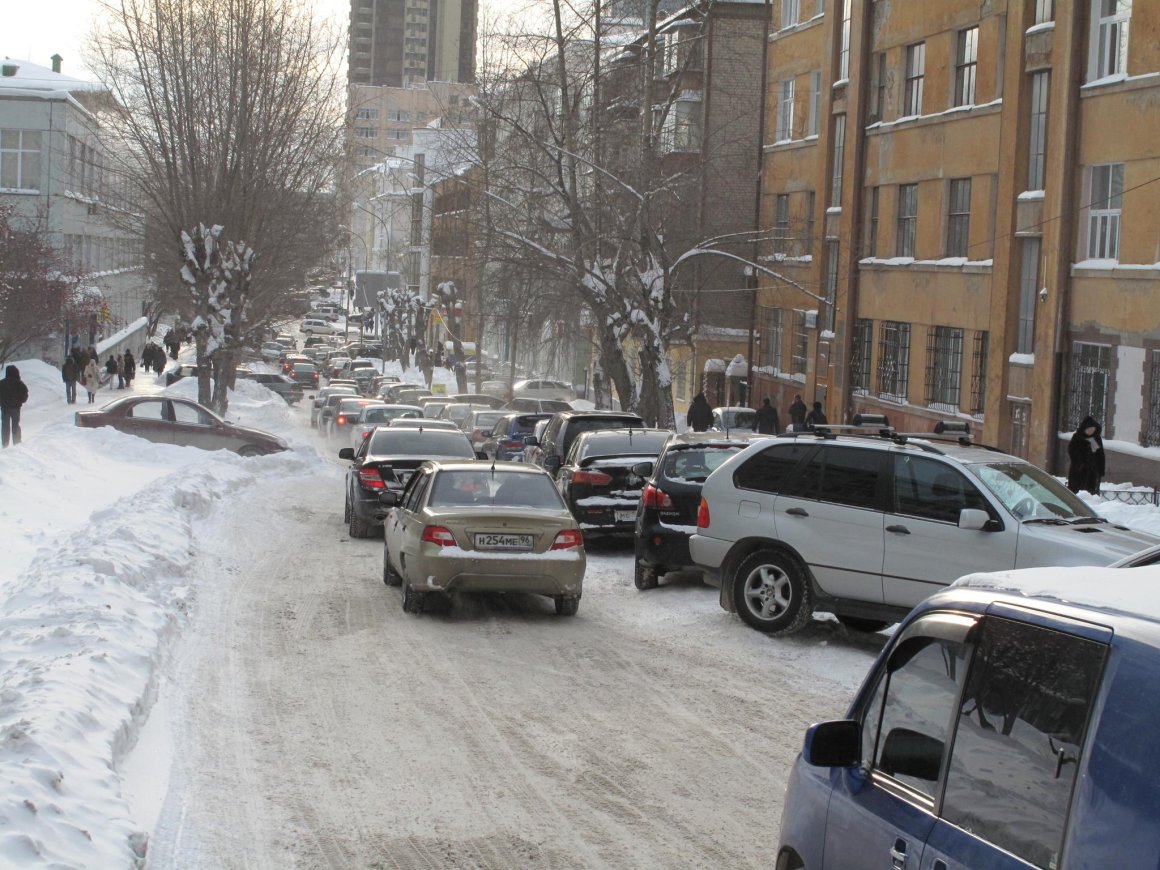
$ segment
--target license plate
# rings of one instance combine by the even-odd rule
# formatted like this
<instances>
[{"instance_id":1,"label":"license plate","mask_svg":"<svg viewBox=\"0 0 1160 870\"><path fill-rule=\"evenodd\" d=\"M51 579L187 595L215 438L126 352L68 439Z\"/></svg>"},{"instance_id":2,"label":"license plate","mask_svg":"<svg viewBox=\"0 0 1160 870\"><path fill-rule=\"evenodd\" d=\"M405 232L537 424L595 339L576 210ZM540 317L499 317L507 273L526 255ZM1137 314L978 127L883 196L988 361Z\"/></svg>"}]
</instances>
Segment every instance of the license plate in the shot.
<instances>
[{"instance_id":1,"label":"license plate","mask_svg":"<svg viewBox=\"0 0 1160 870\"><path fill-rule=\"evenodd\" d=\"M476 533L475 538L475 548L481 550L497 550L530 551L533 546L533 536L524 534Z\"/></svg>"},{"instance_id":2,"label":"license plate","mask_svg":"<svg viewBox=\"0 0 1160 870\"><path fill-rule=\"evenodd\" d=\"M636 511L614 511L614 520L619 523L629 522L634 523L636 518Z\"/></svg>"}]
</instances>

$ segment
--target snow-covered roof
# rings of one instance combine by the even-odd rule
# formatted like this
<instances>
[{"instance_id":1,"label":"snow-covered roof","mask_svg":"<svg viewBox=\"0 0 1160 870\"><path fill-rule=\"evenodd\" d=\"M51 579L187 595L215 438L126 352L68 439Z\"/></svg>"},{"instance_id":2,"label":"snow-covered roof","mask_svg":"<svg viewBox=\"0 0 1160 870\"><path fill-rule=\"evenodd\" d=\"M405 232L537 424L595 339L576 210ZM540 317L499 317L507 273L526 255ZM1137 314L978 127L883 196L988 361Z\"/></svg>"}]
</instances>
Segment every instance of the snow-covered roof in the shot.
<instances>
[{"instance_id":1,"label":"snow-covered roof","mask_svg":"<svg viewBox=\"0 0 1160 870\"><path fill-rule=\"evenodd\" d=\"M1053 599L1064 603L1134 614L1150 620L1160 621L1160 566L1134 568L1084 567L1035 568L968 575L956 581L953 586L1007 592L1031 597Z\"/></svg>"},{"instance_id":2,"label":"snow-covered roof","mask_svg":"<svg viewBox=\"0 0 1160 870\"><path fill-rule=\"evenodd\" d=\"M47 92L99 92L107 90L102 84L77 78L56 72L49 68L24 60L6 58L0 63L5 73L14 70L12 75L0 75L0 88L7 90L17 90L42 93Z\"/></svg>"}]
</instances>

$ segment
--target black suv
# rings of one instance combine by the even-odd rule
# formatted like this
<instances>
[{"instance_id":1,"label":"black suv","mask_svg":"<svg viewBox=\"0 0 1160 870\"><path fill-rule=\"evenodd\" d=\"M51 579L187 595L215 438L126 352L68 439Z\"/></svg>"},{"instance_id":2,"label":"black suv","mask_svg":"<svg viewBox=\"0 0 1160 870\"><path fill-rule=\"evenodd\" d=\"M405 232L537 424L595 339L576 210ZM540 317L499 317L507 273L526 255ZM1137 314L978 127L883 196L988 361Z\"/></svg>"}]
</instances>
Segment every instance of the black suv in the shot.
<instances>
[{"instance_id":1,"label":"black suv","mask_svg":"<svg viewBox=\"0 0 1160 870\"><path fill-rule=\"evenodd\" d=\"M580 411L572 410L556 412L549 420L541 439L530 437L525 441L528 447L533 448L529 456L529 461L542 467L555 477L577 436L583 432L619 428L646 428L643 419L632 413L604 411Z\"/></svg>"}]
</instances>

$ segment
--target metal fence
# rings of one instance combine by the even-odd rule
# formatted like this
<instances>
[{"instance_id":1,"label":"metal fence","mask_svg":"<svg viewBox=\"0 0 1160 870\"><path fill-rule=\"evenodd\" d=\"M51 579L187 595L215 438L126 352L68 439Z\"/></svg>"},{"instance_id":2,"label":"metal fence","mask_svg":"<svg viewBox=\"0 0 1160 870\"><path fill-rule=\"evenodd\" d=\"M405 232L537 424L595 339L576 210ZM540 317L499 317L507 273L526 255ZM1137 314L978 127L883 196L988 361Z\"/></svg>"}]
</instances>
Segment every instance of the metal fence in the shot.
<instances>
[{"instance_id":1,"label":"metal fence","mask_svg":"<svg viewBox=\"0 0 1160 870\"><path fill-rule=\"evenodd\" d=\"M1101 489L1100 496L1106 500L1120 502L1135 505L1147 505L1160 506L1160 491L1146 487L1127 490L1117 489Z\"/></svg>"}]
</instances>

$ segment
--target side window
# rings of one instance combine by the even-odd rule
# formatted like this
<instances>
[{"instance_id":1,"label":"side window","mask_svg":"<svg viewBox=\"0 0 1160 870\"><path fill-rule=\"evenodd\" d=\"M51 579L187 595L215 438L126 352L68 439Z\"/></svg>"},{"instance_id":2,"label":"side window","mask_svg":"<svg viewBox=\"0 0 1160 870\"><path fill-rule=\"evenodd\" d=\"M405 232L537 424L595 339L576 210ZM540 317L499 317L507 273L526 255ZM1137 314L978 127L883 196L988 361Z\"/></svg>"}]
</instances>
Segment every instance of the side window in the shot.
<instances>
[{"instance_id":1,"label":"side window","mask_svg":"<svg viewBox=\"0 0 1160 870\"><path fill-rule=\"evenodd\" d=\"M160 400L151 400L138 403L130 409L130 416L136 419L141 419L159 421L164 419L163 412L163 402Z\"/></svg>"},{"instance_id":2,"label":"side window","mask_svg":"<svg viewBox=\"0 0 1160 870\"><path fill-rule=\"evenodd\" d=\"M880 509L879 484L887 455L885 451L850 448L838 448L830 446L822 449L825 467L822 480L821 497L828 502L861 508Z\"/></svg>"},{"instance_id":3,"label":"side window","mask_svg":"<svg viewBox=\"0 0 1160 870\"><path fill-rule=\"evenodd\" d=\"M734 485L739 488L777 494L791 472L812 453L816 453L818 449L815 444L800 443L796 442L774 445L758 453L743 463L734 474Z\"/></svg>"},{"instance_id":4,"label":"side window","mask_svg":"<svg viewBox=\"0 0 1160 870\"><path fill-rule=\"evenodd\" d=\"M1065 825L1093 699L1099 683L1106 652L1105 645L1048 629L993 617L985 620L959 713L957 733L951 755L942 812L946 820L1042 868L1058 867Z\"/></svg>"},{"instance_id":5,"label":"side window","mask_svg":"<svg viewBox=\"0 0 1160 870\"><path fill-rule=\"evenodd\" d=\"M893 510L900 514L944 522L958 523L960 510L968 508L983 510L990 514L994 513L989 504L970 480L952 466L927 458L908 455L896 455L894 461L894 477Z\"/></svg>"},{"instance_id":6,"label":"side window","mask_svg":"<svg viewBox=\"0 0 1160 870\"><path fill-rule=\"evenodd\" d=\"M790 497L817 500L821 498L821 486L824 470L824 453L822 448L818 448L785 480L782 486L781 494Z\"/></svg>"},{"instance_id":7,"label":"side window","mask_svg":"<svg viewBox=\"0 0 1160 870\"><path fill-rule=\"evenodd\" d=\"M917 635L901 641L892 654L881 682L863 717L864 748L873 768L933 800L936 793L947 739L966 671L967 643L927 636Z\"/></svg>"},{"instance_id":8,"label":"side window","mask_svg":"<svg viewBox=\"0 0 1160 870\"><path fill-rule=\"evenodd\" d=\"M432 476L430 472L420 472L413 475L403 493L402 504L403 508L409 512L415 512L422 500Z\"/></svg>"},{"instance_id":9,"label":"side window","mask_svg":"<svg viewBox=\"0 0 1160 870\"><path fill-rule=\"evenodd\" d=\"M184 424L209 426L212 421L206 414L194 407L178 402L172 402L174 418L177 423Z\"/></svg>"}]
</instances>

